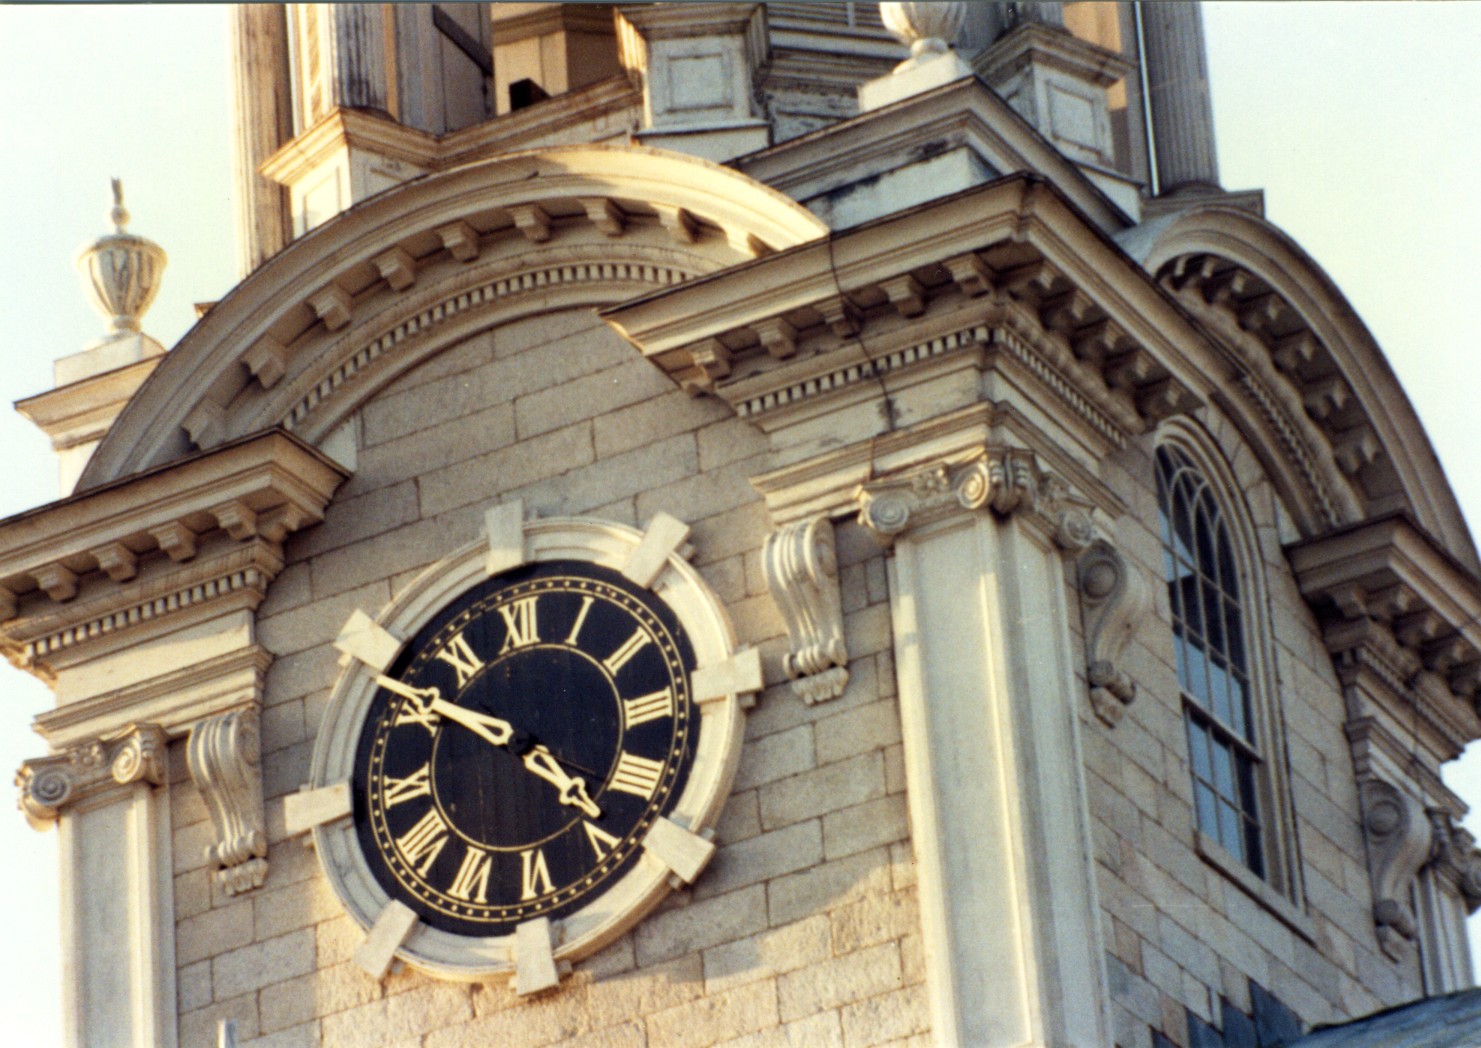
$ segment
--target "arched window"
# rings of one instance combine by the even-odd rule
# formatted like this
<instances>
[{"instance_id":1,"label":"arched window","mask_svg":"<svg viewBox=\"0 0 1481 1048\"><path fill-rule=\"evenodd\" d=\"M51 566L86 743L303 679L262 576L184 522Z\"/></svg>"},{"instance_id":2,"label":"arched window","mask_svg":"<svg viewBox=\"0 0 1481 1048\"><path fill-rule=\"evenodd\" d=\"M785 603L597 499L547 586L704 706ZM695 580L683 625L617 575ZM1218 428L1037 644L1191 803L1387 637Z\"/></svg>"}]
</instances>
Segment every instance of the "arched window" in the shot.
<instances>
[{"instance_id":1,"label":"arched window","mask_svg":"<svg viewBox=\"0 0 1481 1048\"><path fill-rule=\"evenodd\" d=\"M1182 449L1169 444L1156 450L1156 469L1161 536L1190 761L1197 826L1255 874L1267 878L1267 861L1259 779L1263 762L1253 702L1247 598L1242 587L1230 528L1211 484Z\"/></svg>"}]
</instances>

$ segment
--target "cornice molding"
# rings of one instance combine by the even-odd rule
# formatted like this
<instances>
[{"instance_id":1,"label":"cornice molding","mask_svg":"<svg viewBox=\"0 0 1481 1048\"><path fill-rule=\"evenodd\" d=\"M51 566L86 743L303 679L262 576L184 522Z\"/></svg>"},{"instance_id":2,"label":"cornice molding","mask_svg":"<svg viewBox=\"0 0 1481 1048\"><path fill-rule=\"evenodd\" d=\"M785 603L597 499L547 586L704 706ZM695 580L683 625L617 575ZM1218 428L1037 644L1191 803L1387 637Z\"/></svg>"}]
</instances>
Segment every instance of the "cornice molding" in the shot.
<instances>
[{"instance_id":1,"label":"cornice molding","mask_svg":"<svg viewBox=\"0 0 1481 1048\"><path fill-rule=\"evenodd\" d=\"M322 519L324 507L348 472L286 432L270 431L179 462L44 506L0 522L0 642L13 659L27 651L33 657L144 623L192 604L224 598L244 588L262 587L281 566L281 543L291 533ZM219 563L215 552L190 565L209 543L213 548L242 542L253 545L253 554Z\"/></svg>"},{"instance_id":2,"label":"cornice molding","mask_svg":"<svg viewBox=\"0 0 1481 1048\"><path fill-rule=\"evenodd\" d=\"M1340 529L1287 547L1287 554L1301 592L1323 625L1328 649L1342 670L1344 652L1358 652L1346 661L1361 660L1390 682L1374 696L1375 701L1420 714L1454 752L1481 735L1481 721L1475 706L1481 686L1481 582L1401 515L1391 515ZM1410 666L1431 675L1443 685L1437 701L1428 701L1430 691L1407 680L1402 691L1392 686Z\"/></svg>"},{"instance_id":3,"label":"cornice molding","mask_svg":"<svg viewBox=\"0 0 1481 1048\"><path fill-rule=\"evenodd\" d=\"M912 370L940 366L945 357L993 346L988 364L1009 363L1025 371L1113 449L1166 417L1199 406L1187 349L1204 344L1203 337L1141 272L1121 257L1095 257L1108 247L1045 183L1018 175L895 215L604 311L603 317L690 393L713 393L769 433L785 427L800 412L817 414L857 396L862 385L905 381Z\"/></svg>"}]
</instances>

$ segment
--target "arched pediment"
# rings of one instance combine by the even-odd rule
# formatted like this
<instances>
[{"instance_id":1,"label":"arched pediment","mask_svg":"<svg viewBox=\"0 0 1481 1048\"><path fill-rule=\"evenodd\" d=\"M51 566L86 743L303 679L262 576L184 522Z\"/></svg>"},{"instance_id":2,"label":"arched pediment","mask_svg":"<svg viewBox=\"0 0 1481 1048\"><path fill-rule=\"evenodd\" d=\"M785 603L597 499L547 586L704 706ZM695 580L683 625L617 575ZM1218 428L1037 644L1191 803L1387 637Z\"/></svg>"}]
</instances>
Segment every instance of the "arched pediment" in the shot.
<instances>
[{"instance_id":1,"label":"arched pediment","mask_svg":"<svg viewBox=\"0 0 1481 1048\"><path fill-rule=\"evenodd\" d=\"M1457 503L1419 420L1377 342L1331 279L1290 237L1248 210L1215 203L1197 206L1152 224L1125 244L1152 274L1243 357L1250 371L1226 397L1265 419L1266 433L1277 433L1274 469L1306 535L1386 513L1404 511L1474 571L1481 563Z\"/></svg>"},{"instance_id":2,"label":"arched pediment","mask_svg":"<svg viewBox=\"0 0 1481 1048\"><path fill-rule=\"evenodd\" d=\"M819 237L827 227L799 204L737 172L700 159L641 147L585 145L506 155L412 181L365 201L301 238L245 279L184 337L130 402L94 455L78 486L84 490L245 434L280 425L315 443L376 390L460 337L519 317L555 309L608 305Z\"/></svg>"}]
</instances>

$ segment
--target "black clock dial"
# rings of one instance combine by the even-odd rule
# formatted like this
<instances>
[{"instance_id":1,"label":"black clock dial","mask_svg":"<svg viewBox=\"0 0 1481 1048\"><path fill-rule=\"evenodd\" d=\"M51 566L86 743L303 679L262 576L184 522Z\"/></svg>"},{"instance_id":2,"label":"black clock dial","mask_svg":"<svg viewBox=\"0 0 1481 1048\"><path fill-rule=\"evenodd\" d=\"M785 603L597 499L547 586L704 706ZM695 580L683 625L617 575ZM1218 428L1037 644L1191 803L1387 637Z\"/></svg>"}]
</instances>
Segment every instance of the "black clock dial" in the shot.
<instances>
[{"instance_id":1,"label":"black clock dial","mask_svg":"<svg viewBox=\"0 0 1481 1048\"><path fill-rule=\"evenodd\" d=\"M372 873L389 895L409 905L424 923L459 935L498 936L535 917L559 917L587 904L637 861L643 838L656 819L673 810L692 765L698 714L688 688L695 656L676 618L652 593L634 586L618 573L583 561L549 561L504 574L467 591L417 634L381 679L358 743L353 780L356 831Z\"/></svg>"}]
</instances>

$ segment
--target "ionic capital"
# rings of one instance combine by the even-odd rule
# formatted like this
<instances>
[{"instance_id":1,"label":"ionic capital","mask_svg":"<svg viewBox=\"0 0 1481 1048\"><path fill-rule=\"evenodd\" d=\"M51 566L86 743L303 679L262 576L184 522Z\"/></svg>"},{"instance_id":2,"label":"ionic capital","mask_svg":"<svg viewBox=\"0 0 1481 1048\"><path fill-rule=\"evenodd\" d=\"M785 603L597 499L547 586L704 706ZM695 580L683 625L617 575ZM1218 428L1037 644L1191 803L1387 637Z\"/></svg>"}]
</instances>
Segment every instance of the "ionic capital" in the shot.
<instances>
[{"instance_id":1,"label":"ionic capital","mask_svg":"<svg viewBox=\"0 0 1481 1048\"><path fill-rule=\"evenodd\" d=\"M58 754L25 761L18 770L15 781L20 791L18 805L32 827L38 830L46 830L63 815L65 808L94 796L113 786L143 781L158 785L166 781L166 734L156 724L139 724L89 742L70 747Z\"/></svg>"},{"instance_id":2,"label":"ionic capital","mask_svg":"<svg viewBox=\"0 0 1481 1048\"><path fill-rule=\"evenodd\" d=\"M986 510L1001 518L1021 516L1043 527L1061 549L1076 552L1087 547L1093 536L1089 502L1075 496L1062 478L1042 468L1033 452L1023 449L989 444L978 449L859 486L856 492L860 522L885 546L906 530L939 520L958 512Z\"/></svg>"}]
</instances>

